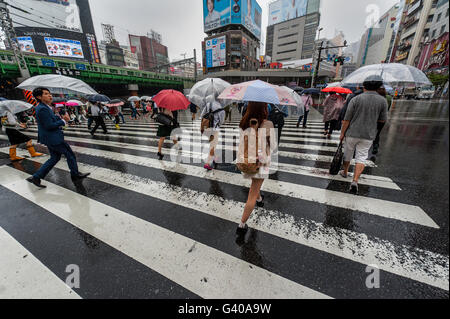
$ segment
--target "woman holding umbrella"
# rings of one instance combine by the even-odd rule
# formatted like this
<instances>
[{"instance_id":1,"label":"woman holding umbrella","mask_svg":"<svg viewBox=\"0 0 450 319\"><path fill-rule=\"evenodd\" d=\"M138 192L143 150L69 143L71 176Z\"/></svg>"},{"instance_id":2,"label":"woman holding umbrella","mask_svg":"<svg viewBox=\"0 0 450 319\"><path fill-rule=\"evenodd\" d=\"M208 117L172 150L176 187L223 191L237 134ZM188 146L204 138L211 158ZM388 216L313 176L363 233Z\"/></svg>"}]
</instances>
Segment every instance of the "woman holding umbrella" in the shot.
<instances>
[{"instance_id":1,"label":"woman holding umbrella","mask_svg":"<svg viewBox=\"0 0 450 319\"><path fill-rule=\"evenodd\" d=\"M44 155L41 153L37 153L34 148L32 143L31 138L19 131L19 129L26 129L26 123L19 123L11 110L6 106L8 102L10 104L16 101L1 101L0 104L0 113L2 117L1 120L2 124L5 128L5 132L11 145L9 150L10 160L14 162L15 161L19 161L25 159L17 156L17 146L23 143L26 143L27 149L32 157L38 157ZM30 109L33 105L29 105ZM25 104L24 102L18 101L19 102ZM2 109L2 105L4 106Z\"/></svg>"},{"instance_id":2,"label":"woman holding umbrella","mask_svg":"<svg viewBox=\"0 0 450 319\"><path fill-rule=\"evenodd\" d=\"M343 88L337 87L323 89L322 92L329 93L331 94L326 98L323 105L324 107L324 112L323 119L325 126L324 135L330 140L334 130L339 129L338 124L339 117L342 110L345 104L345 98L338 94L352 94L351 90Z\"/></svg>"},{"instance_id":3,"label":"woman holding umbrella","mask_svg":"<svg viewBox=\"0 0 450 319\"><path fill-rule=\"evenodd\" d=\"M248 102L247 110L240 124L241 133L237 161L236 159L238 169L243 173L243 177L252 181L248 197L240 223L236 231L237 239L242 240L248 231L247 222L256 205L259 207L264 207L264 197L261 193L261 189L265 179L269 178L271 159L274 151L277 147L276 133L272 122L268 120L268 103L275 105L290 106L297 106L297 104L289 92L282 88L259 80L234 85L227 87L218 99ZM252 138L251 134L255 134L255 138Z\"/></svg>"},{"instance_id":4,"label":"woman holding umbrella","mask_svg":"<svg viewBox=\"0 0 450 319\"><path fill-rule=\"evenodd\" d=\"M163 90L153 97L153 101L158 105L159 113L157 114L155 119L159 124L157 135L160 139L158 145L158 157L160 161L165 157L162 153L162 147L165 141L165 139L171 136L173 130L179 127L177 119L177 110L186 110L190 103L182 93L178 91L174 90ZM178 144L178 141L174 139L174 144Z\"/></svg>"}]
</instances>

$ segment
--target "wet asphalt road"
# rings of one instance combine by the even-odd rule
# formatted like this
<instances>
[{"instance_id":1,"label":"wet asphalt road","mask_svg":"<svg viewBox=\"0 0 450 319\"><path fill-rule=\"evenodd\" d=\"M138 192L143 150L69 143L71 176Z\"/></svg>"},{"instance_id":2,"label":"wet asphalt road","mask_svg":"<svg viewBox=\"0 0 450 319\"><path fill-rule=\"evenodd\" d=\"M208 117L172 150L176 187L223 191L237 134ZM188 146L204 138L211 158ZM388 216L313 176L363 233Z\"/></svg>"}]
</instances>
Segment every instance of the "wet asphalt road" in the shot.
<instances>
[{"instance_id":1,"label":"wet asphalt road","mask_svg":"<svg viewBox=\"0 0 450 319\"><path fill-rule=\"evenodd\" d=\"M109 124L110 134L91 137L84 126L66 129L66 141L74 148L82 171L92 172L93 176L82 183L72 183L64 160L46 179L49 190L39 191L21 182L26 174L32 174L46 159L29 159L10 165L7 154L8 145L4 135L0 135L0 201L2 209L0 216L0 236L11 241L11 250L26 251L26 256L35 258L30 266L37 276L49 273L56 277L47 281L56 296L90 298L324 298L448 298L449 247L448 226L448 178L449 124L448 101L435 102L397 101L390 111L390 120L382 134L380 151L373 165L364 171L367 176L358 196L348 195L349 181L325 175L340 133L330 141L321 136L320 112L312 110L308 130L296 130L294 117L288 121L280 146L281 170L265 183L266 205L254 213L245 242L236 242L234 232L247 196L248 186L231 164L221 164L215 173L205 173L201 164L174 164L167 158L161 163L156 158L155 125L140 121L125 125L118 132ZM22 270L7 276L9 285L0 284L0 296L23 296L19 281ZM67 278L66 267L73 264L80 266L81 286L68 292L59 284ZM367 288L367 265L377 265L380 270L380 288ZM180 117L183 127L191 127L189 113ZM37 130L33 127L26 134L35 139ZM237 123L238 117L235 111L233 121ZM48 152L40 145L37 150ZM244 281L247 285L235 285Z\"/></svg>"}]
</instances>

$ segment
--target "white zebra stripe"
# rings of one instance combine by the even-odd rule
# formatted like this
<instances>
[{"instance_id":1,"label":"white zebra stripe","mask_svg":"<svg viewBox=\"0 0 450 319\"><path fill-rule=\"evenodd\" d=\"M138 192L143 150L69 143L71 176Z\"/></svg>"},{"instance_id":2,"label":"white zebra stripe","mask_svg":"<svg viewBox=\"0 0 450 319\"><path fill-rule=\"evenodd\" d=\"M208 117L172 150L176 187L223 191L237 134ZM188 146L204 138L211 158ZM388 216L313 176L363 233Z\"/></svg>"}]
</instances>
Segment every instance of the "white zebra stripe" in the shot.
<instances>
[{"instance_id":1,"label":"white zebra stripe","mask_svg":"<svg viewBox=\"0 0 450 319\"><path fill-rule=\"evenodd\" d=\"M0 275L1 279L0 288L0 299L80 299L81 297L69 287L49 269L43 264L31 253L0 226L0 240L2 248L0 251ZM10 172L3 171L1 167L2 174L10 174Z\"/></svg>"}]
</instances>

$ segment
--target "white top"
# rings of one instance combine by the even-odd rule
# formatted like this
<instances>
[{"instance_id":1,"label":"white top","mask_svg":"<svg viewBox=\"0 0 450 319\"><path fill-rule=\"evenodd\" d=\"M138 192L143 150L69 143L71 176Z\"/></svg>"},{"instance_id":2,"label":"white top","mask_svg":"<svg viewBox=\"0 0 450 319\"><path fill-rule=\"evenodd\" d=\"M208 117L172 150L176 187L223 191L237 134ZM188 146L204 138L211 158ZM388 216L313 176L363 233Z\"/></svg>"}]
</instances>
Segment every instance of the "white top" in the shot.
<instances>
[{"instance_id":1,"label":"white top","mask_svg":"<svg viewBox=\"0 0 450 319\"><path fill-rule=\"evenodd\" d=\"M214 113L214 121L212 129L214 131L220 131L220 127L225 121L225 117L226 115L224 110L222 110L222 111ZM215 101L211 103L208 103L204 109L202 110L201 117L202 118L211 111L213 112L222 108L221 104L219 102Z\"/></svg>"}]
</instances>

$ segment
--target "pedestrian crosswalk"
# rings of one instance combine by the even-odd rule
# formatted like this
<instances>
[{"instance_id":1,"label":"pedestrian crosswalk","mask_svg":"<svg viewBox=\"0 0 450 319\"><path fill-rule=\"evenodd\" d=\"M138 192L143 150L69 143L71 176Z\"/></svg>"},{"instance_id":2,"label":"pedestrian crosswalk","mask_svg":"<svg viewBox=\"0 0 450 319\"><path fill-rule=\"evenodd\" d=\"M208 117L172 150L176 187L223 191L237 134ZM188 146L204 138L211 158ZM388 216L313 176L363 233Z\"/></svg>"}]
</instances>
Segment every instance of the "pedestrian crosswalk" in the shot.
<instances>
[{"instance_id":1,"label":"pedestrian crosswalk","mask_svg":"<svg viewBox=\"0 0 450 319\"><path fill-rule=\"evenodd\" d=\"M114 297L147 298L387 298L448 297L449 255L424 246L415 246L406 235L421 230L438 231L441 227L420 207L403 195L402 186L388 177L374 175L370 172L377 165L368 163L371 167L361 179L359 197L347 192L351 180L329 175L327 169L338 143L338 138L326 139L321 122L312 120L307 129L297 128L295 119L288 119L281 140L277 173L263 184L266 206L256 209L249 222L250 231L245 241L236 243L234 233L243 211L250 185L230 163L220 164L217 170L208 173L200 162L205 156L195 148L174 152L172 141L165 141L165 160L157 160L156 123L142 121L121 125L120 131L108 122L109 133L91 136L84 124L65 129L65 136L78 158L80 171L92 173L83 183L72 183L66 162L61 161L44 182L49 188L40 191L25 181L48 157L35 158L0 167L0 200L8 211L0 216L0 238L8 249L0 252L1 274L10 284L0 291L0 298L34 297L39 298L107 298ZM183 142L190 141L201 150L207 143L198 132L200 121L181 120ZM235 130L239 124L237 120L223 127L218 150L236 151L239 140ZM66 283L66 265L80 265L80 288L69 288ZM374 265L380 270L381 284L380 290L366 287L367 265ZM6 136L0 134L0 155L9 153ZM37 128L33 125L25 134L37 140ZM170 153L174 159L188 158L192 161L172 161ZM26 156L26 150L19 150L18 156ZM47 153L44 147L38 145L37 150Z\"/></svg>"}]
</instances>

